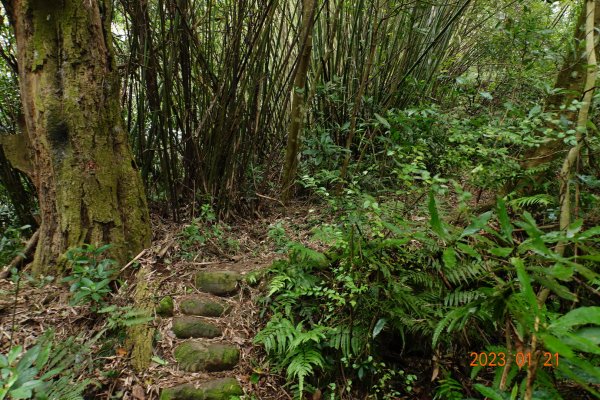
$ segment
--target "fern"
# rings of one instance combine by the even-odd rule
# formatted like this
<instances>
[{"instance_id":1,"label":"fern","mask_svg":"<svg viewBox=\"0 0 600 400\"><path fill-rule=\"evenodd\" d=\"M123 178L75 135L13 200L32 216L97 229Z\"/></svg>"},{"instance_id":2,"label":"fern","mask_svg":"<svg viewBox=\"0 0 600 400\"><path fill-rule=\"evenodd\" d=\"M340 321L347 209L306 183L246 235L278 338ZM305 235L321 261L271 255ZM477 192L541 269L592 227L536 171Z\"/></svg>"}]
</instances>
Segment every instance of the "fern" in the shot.
<instances>
[{"instance_id":1,"label":"fern","mask_svg":"<svg viewBox=\"0 0 600 400\"><path fill-rule=\"evenodd\" d=\"M289 364L287 368L287 374L288 378L294 378L298 380L299 390L301 396L303 392L305 379L314 373L314 367L324 368L324 359L319 351L309 346L303 346L296 349L293 353L289 355Z\"/></svg>"},{"instance_id":2,"label":"fern","mask_svg":"<svg viewBox=\"0 0 600 400\"><path fill-rule=\"evenodd\" d=\"M488 273L483 263L475 262L464 262L458 264L452 268L444 267L442 269L448 281L454 285L466 284L475 280Z\"/></svg>"},{"instance_id":3,"label":"fern","mask_svg":"<svg viewBox=\"0 0 600 400\"><path fill-rule=\"evenodd\" d=\"M538 194L530 196L521 197L511 200L508 203L511 207L522 208L536 206L542 206L546 207L555 203L555 198L547 194Z\"/></svg>"},{"instance_id":4,"label":"fern","mask_svg":"<svg viewBox=\"0 0 600 400\"><path fill-rule=\"evenodd\" d=\"M437 389L435 393L434 400L460 400L464 398L462 391L463 389L461 383L454 379L450 375L444 379L440 380L440 384Z\"/></svg>"},{"instance_id":5,"label":"fern","mask_svg":"<svg viewBox=\"0 0 600 400\"><path fill-rule=\"evenodd\" d=\"M307 331L303 330L303 321L295 325L290 320L278 314L273 316L267 324L255 337L254 341L264 346L266 352L278 360L276 365L277 369L286 368L288 378L297 380L300 394L303 393L306 378L313 375L315 367L323 368L324 360L321 351L320 344L327 341L327 334L332 329L318 325Z\"/></svg>"},{"instance_id":6,"label":"fern","mask_svg":"<svg viewBox=\"0 0 600 400\"><path fill-rule=\"evenodd\" d=\"M454 307L466 304L471 302L479 298L484 296L484 294L477 290L464 290L460 288L446 295L444 299L444 305L448 307Z\"/></svg>"}]
</instances>

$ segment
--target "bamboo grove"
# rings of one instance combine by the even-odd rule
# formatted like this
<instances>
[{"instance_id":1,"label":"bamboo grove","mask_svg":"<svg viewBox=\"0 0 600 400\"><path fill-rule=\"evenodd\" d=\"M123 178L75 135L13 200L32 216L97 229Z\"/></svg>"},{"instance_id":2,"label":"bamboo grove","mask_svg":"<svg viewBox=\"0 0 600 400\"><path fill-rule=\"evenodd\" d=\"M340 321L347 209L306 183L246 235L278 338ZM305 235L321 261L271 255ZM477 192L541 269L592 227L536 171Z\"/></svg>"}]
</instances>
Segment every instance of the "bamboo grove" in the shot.
<instances>
[{"instance_id":1,"label":"bamboo grove","mask_svg":"<svg viewBox=\"0 0 600 400\"><path fill-rule=\"evenodd\" d=\"M117 39L123 82L122 104L136 157L152 198L167 199L174 217L180 204L195 194L213 200L220 212L251 210L258 201L257 193L269 194L280 189L272 183L281 181L288 126L295 107L306 128L323 125L335 128L335 141L349 149L348 157L358 150L357 121L367 112L410 104L430 90L434 72L447 52L453 35L470 2L447 0L431 3L404 1L368 0L318 2L303 30L303 10L314 2L266 1L204 1L182 0L135 1L121 0L117 7L116 22L122 33ZM308 30L312 36L312 50L305 68L299 68ZM307 89L296 90L299 75L304 75ZM302 104L292 101L292 93L303 97ZM335 98L326 94L335 88ZM294 154L288 159L295 160L299 154Z\"/></svg>"},{"instance_id":2,"label":"bamboo grove","mask_svg":"<svg viewBox=\"0 0 600 400\"><path fill-rule=\"evenodd\" d=\"M477 69L480 90L493 81L496 98L514 98L519 89L519 77L529 80L523 66L535 63L526 43L539 41L536 31L525 31L513 38L514 47L506 56L520 55L520 59L498 63L497 28L498 14L517 14L531 2L503 1L499 6L467 0L443 0L428 2L374 0L272 1L119 0L114 3L113 28L121 86L121 106L136 160L150 199L164 202L166 209L177 220L180 206L194 199L212 203L222 216L250 212L267 197L288 200L296 191L295 182L303 137L327 130L334 144L345 149L345 156L336 161L341 184L353 174L348 169L352 161L361 160L374 133L361 128L361 122L377 113L384 115L387 110L404 108L428 102L452 105L460 94L455 81L472 69ZM23 121L19 105L15 41L7 18L2 19L3 98L0 115L2 130L9 134L20 131ZM6 159L0 157L3 181L10 182L8 194L23 223L36 224L25 210L31 209L32 189ZM573 7L567 2L548 23L553 29L564 25ZM531 92L530 99L538 99L543 94ZM508 15L503 22L510 24Z\"/></svg>"}]
</instances>

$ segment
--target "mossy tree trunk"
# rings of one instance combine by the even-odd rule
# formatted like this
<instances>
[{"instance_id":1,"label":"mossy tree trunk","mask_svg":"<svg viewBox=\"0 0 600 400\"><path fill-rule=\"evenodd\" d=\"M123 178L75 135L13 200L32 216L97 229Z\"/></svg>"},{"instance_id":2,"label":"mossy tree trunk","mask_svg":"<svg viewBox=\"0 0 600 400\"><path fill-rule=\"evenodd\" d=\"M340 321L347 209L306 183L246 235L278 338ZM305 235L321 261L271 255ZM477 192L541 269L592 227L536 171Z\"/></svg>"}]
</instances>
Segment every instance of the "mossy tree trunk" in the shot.
<instances>
[{"instance_id":1,"label":"mossy tree trunk","mask_svg":"<svg viewBox=\"0 0 600 400\"><path fill-rule=\"evenodd\" d=\"M2 0L8 12L17 41L20 88L28 139L33 151L33 181L38 193L41 220L39 244L36 250L33 267L34 274L53 272L61 265L61 255L70 247L88 243L96 244L109 243L113 245L110 256L118 261L123 262L149 244L150 232L148 211L142 183L134 163L123 126L119 101L119 84L111 44L111 0Z\"/></svg>"}]
</instances>

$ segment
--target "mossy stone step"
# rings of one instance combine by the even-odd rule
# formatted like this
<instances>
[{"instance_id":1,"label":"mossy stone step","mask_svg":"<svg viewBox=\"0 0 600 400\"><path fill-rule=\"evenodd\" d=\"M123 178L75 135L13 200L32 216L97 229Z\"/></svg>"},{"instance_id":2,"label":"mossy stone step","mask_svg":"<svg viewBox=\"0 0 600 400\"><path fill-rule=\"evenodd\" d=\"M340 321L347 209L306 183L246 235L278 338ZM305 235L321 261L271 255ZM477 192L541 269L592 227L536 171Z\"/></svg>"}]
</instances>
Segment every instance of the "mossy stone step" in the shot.
<instances>
[{"instance_id":1,"label":"mossy stone step","mask_svg":"<svg viewBox=\"0 0 600 400\"><path fill-rule=\"evenodd\" d=\"M225 307L221 304L217 302L208 300L198 297L187 297L182 299L179 307L182 313L189 315L211 317L219 317L223 315L225 311Z\"/></svg>"},{"instance_id":2,"label":"mossy stone step","mask_svg":"<svg viewBox=\"0 0 600 400\"><path fill-rule=\"evenodd\" d=\"M173 317L174 305L172 297L168 296L165 296L167 297L162 298L158 304L156 308L156 314L162 317Z\"/></svg>"},{"instance_id":3,"label":"mossy stone step","mask_svg":"<svg viewBox=\"0 0 600 400\"><path fill-rule=\"evenodd\" d=\"M230 400L231 396L239 396L243 394L243 390L235 378L223 378L209 382L198 387L188 384L181 385L170 388L164 389L161 392L160 400Z\"/></svg>"},{"instance_id":4,"label":"mossy stone step","mask_svg":"<svg viewBox=\"0 0 600 400\"><path fill-rule=\"evenodd\" d=\"M238 288L238 283L243 277L238 273L230 271L201 271L196 274L195 279L196 287L201 291L221 296L230 295L236 292Z\"/></svg>"},{"instance_id":5,"label":"mossy stone step","mask_svg":"<svg viewBox=\"0 0 600 400\"><path fill-rule=\"evenodd\" d=\"M222 371L232 369L239 362L239 352L238 348L232 345L216 343L207 343L199 341L188 341L179 345L174 351L174 355L181 369L188 372L210 371Z\"/></svg>"},{"instance_id":6,"label":"mossy stone step","mask_svg":"<svg viewBox=\"0 0 600 400\"><path fill-rule=\"evenodd\" d=\"M181 339L194 338L214 338L222 335L222 332L220 328L206 321L199 317L189 316L178 316L173 319L173 325L172 329L176 336Z\"/></svg>"}]
</instances>

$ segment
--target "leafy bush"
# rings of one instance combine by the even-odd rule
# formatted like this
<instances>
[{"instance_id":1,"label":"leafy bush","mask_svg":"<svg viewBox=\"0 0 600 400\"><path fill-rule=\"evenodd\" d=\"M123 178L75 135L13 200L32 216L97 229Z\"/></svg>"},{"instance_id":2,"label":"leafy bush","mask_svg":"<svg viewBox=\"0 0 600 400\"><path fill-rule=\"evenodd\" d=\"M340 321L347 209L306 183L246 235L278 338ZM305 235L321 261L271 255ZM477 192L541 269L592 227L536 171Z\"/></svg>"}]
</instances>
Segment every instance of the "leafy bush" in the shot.
<instances>
[{"instance_id":1,"label":"leafy bush","mask_svg":"<svg viewBox=\"0 0 600 400\"><path fill-rule=\"evenodd\" d=\"M71 301L73 305L84 303L91 304L93 310L104 304L104 299L111 291L109 285L113 280L117 272L115 268L116 262L108 258L104 258L103 253L109 249L111 245L105 245L98 247L87 244L81 247L68 250L66 254L67 263L70 268L70 275L64 278L62 282L71 283L70 290L73 294Z\"/></svg>"},{"instance_id":2,"label":"leafy bush","mask_svg":"<svg viewBox=\"0 0 600 400\"><path fill-rule=\"evenodd\" d=\"M492 348L514 356L517 346L531 349L537 358L545 351L560 354L560 364L550 371L534 363L520 370L514 364L502 380L503 369L498 367L494 387L473 386L483 394L505 390L527 391L533 389L561 398L556 385L568 377L594 394L593 384L600 382L598 327L600 320L599 308L594 306L600 280L597 272L599 227L584 230L582 220L577 221L565 232L544 232L528 212L512 222L504 201L500 200L496 209L471 218L468 226L454 226L442 221L433 193L429 197L429 225L400 220L373 199L366 198L361 207L356 205L334 228L327 226L314 234L319 240L330 239L330 249L323 254L298 243L288 243L288 260L275 261L265 304L270 315L266 325L256 338L265 348L276 370L286 370L288 377L297 381L300 392L311 385L325 386L329 382L344 387L349 396L352 391L376 393L377 383L388 373L388 391L410 394L409 385L385 371L396 369L407 355L429 358L435 354L466 354L470 351ZM448 376L440 388L438 398L456 398L456 386ZM559 242L576 252L562 257L551 248ZM472 377L488 373L486 369L478 369ZM527 383L527 374L537 378Z\"/></svg>"},{"instance_id":3,"label":"leafy bush","mask_svg":"<svg viewBox=\"0 0 600 400\"><path fill-rule=\"evenodd\" d=\"M82 393L91 382L89 379L82 379L81 374L90 363L89 352L89 345L80 345L78 340L72 337L58 343L54 343L54 333L50 330L38 339L38 343L25 352L22 346L11 347L8 355L0 354L0 400L7 399L27 399L70 400L83 399Z\"/></svg>"}]
</instances>

